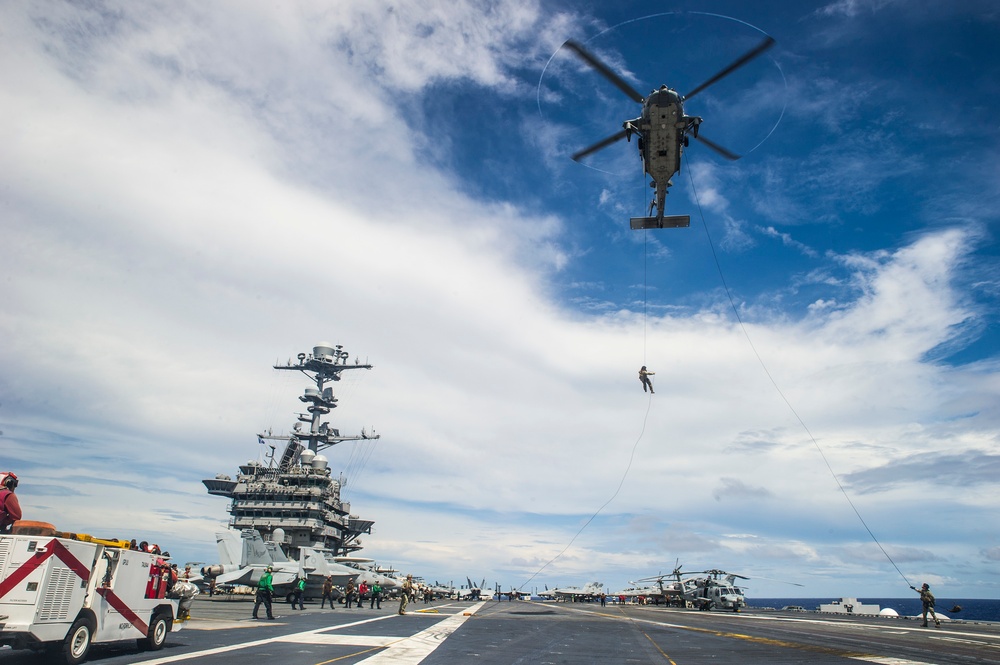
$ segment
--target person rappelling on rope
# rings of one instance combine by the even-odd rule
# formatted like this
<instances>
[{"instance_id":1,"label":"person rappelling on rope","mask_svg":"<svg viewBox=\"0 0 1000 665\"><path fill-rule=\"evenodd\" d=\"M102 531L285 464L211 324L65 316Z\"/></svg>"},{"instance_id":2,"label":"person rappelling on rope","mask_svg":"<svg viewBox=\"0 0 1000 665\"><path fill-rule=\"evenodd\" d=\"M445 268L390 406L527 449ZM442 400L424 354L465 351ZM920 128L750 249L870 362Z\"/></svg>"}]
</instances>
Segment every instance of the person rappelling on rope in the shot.
<instances>
[{"instance_id":1,"label":"person rappelling on rope","mask_svg":"<svg viewBox=\"0 0 1000 665\"><path fill-rule=\"evenodd\" d=\"M646 392L648 386L649 391L651 394L655 394L655 392L649 376L654 375L656 373L647 371L646 366L642 366L639 372L639 379L642 384L644 392Z\"/></svg>"}]
</instances>

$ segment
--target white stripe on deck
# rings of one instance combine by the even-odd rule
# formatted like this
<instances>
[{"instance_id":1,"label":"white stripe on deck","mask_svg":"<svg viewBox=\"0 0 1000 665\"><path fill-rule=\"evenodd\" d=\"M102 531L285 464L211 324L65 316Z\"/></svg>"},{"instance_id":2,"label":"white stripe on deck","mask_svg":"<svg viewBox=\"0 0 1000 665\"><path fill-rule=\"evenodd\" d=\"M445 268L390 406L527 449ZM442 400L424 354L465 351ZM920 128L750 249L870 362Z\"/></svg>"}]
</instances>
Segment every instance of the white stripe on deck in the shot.
<instances>
[{"instance_id":1,"label":"white stripe on deck","mask_svg":"<svg viewBox=\"0 0 1000 665\"><path fill-rule=\"evenodd\" d=\"M408 637L393 636L343 635L328 634L333 631L398 617L395 613L334 626L328 626L311 630L188 653L142 661L142 665L160 665L226 653L279 642L338 646L349 645L372 647L386 647L384 651L360 662L371 663L387 663L416 665L434 650L473 614L485 605L485 601L472 606L460 614L448 616L425 630ZM428 616L428 612L421 615Z\"/></svg>"},{"instance_id":2,"label":"white stripe on deck","mask_svg":"<svg viewBox=\"0 0 1000 665\"><path fill-rule=\"evenodd\" d=\"M892 657L883 657L872 655L864 656L848 656L852 659L868 663L874 663L878 665L933 665L922 661L916 661L907 659Z\"/></svg>"},{"instance_id":3,"label":"white stripe on deck","mask_svg":"<svg viewBox=\"0 0 1000 665\"><path fill-rule=\"evenodd\" d=\"M346 635L319 633L317 634L295 634L278 638L273 641L278 642L286 642L290 643L335 646L349 645L371 647L384 647L407 638L399 637L356 635Z\"/></svg>"},{"instance_id":4,"label":"white stripe on deck","mask_svg":"<svg viewBox=\"0 0 1000 665\"><path fill-rule=\"evenodd\" d=\"M485 605L486 600L471 607L463 613L453 615L414 635L389 645L386 649L374 655L359 662L371 665L378 665L384 663L391 663L397 665L416 665L429 655L439 646L472 615Z\"/></svg>"}]
</instances>

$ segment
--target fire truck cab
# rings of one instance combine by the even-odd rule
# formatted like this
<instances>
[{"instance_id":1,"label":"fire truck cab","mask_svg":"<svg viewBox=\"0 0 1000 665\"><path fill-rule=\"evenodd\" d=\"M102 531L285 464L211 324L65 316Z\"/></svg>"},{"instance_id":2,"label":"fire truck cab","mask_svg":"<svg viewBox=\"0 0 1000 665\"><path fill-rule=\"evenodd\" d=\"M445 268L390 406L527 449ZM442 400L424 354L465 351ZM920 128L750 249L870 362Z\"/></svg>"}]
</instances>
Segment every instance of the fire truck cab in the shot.
<instances>
[{"instance_id":1,"label":"fire truck cab","mask_svg":"<svg viewBox=\"0 0 1000 665\"><path fill-rule=\"evenodd\" d=\"M75 664L84 661L92 643L137 639L141 647L156 650L162 647L177 615L178 600L166 598L169 576L163 573L169 564L157 555L128 549L124 541L106 541L78 534L32 535L18 534L16 525L14 535L0 535L0 644L58 654L66 663Z\"/></svg>"}]
</instances>

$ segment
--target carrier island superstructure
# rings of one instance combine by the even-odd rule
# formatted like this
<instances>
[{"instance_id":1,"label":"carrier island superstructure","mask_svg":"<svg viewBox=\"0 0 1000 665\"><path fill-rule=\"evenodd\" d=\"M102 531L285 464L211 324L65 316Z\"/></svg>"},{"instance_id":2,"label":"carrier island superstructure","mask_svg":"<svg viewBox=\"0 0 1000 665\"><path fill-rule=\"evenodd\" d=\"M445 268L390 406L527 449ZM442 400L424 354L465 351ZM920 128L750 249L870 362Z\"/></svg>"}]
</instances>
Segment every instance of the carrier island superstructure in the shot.
<instances>
[{"instance_id":1,"label":"carrier island superstructure","mask_svg":"<svg viewBox=\"0 0 1000 665\"><path fill-rule=\"evenodd\" d=\"M299 353L296 362L274 365L275 370L297 370L310 379L314 387L307 387L298 399L307 405L307 413L300 413L290 435L274 435L269 432L258 434L258 442L275 441L267 461L250 461L240 467L235 481L223 473L203 481L209 493L231 499L229 527L236 530L257 529L265 540L278 543L290 558L297 559L302 546L326 549L336 556L347 555L362 549L361 535L370 533L374 522L352 515L350 504L341 500L342 478L332 478L327 459L320 451L343 442L378 439L379 435L363 431L357 436L344 436L322 418L338 405L332 387L326 383L340 381L342 372L365 369L370 370L372 365L349 360L349 354L340 346L321 343L314 347L311 354ZM280 458L274 453L283 444Z\"/></svg>"}]
</instances>

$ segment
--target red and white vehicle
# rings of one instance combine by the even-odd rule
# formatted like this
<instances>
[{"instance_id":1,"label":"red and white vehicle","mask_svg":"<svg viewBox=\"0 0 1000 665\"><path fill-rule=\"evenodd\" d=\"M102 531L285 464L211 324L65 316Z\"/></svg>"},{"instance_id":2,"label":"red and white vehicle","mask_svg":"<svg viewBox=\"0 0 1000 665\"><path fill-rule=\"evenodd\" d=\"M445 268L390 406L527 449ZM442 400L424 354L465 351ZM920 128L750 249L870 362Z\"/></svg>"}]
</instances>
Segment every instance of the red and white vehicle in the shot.
<instances>
[{"instance_id":1,"label":"red and white vehicle","mask_svg":"<svg viewBox=\"0 0 1000 665\"><path fill-rule=\"evenodd\" d=\"M52 652L72 664L83 662L92 644L132 639L139 640L141 646L154 650L162 647L177 615L178 600L165 598L169 578L163 574L167 565L160 556L112 545L118 541L105 541L60 533L55 535L0 535L0 645Z\"/></svg>"}]
</instances>

